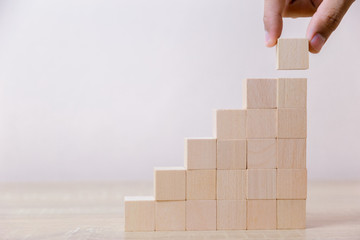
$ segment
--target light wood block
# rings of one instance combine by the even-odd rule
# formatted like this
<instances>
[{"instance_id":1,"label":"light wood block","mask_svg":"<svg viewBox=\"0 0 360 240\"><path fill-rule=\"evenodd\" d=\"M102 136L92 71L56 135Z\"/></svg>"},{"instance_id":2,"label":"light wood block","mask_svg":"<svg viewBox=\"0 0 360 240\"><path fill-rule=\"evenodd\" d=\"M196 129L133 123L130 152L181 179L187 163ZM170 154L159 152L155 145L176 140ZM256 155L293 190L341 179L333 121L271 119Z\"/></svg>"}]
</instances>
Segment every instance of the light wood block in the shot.
<instances>
[{"instance_id":1,"label":"light wood block","mask_svg":"<svg viewBox=\"0 0 360 240\"><path fill-rule=\"evenodd\" d=\"M276 167L277 151L277 140L275 139L249 139L247 142L247 168L250 169L275 169Z\"/></svg>"},{"instance_id":2,"label":"light wood block","mask_svg":"<svg viewBox=\"0 0 360 240\"><path fill-rule=\"evenodd\" d=\"M187 200L186 203L186 231L207 231L216 230L216 200Z\"/></svg>"},{"instance_id":3,"label":"light wood block","mask_svg":"<svg viewBox=\"0 0 360 240\"><path fill-rule=\"evenodd\" d=\"M278 137L281 138L306 138L307 136L307 116L306 109L278 109Z\"/></svg>"},{"instance_id":4,"label":"light wood block","mask_svg":"<svg viewBox=\"0 0 360 240\"><path fill-rule=\"evenodd\" d=\"M217 169L246 169L246 140L218 140L217 143Z\"/></svg>"},{"instance_id":5,"label":"light wood block","mask_svg":"<svg viewBox=\"0 0 360 240\"><path fill-rule=\"evenodd\" d=\"M186 209L185 211L186 204L185 206L185 201L157 201L155 205L156 232L157 231L185 231L185 215Z\"/></svg>"},{"instance_id":6,"label":"light wood block","mask_svg":"<svg viewBox=\"0 0 360 240\"><path fill-rule=\"evenodd\" d=\"M247 185L248 183L247 192L248 190L247 197L249 199L276 199L276 169L248 169L247 172L247 178L248 176Z\"/></svg>"},{"instance_id":7,"label":"light wood block","mask_svg":"<svg viewBox=\"0 0 360 240\"><path fill-rule=\"evenodd\" d=\"M277 99L278 103L278 108L303 108L305 109L307 105L307 79L305 78L281 78L279 79L278 80L278 95Z\"/></svg>"},{"instance_id":8,"label":"light wood block","mask_svg":"<svg viewBox=\"0 0 360 240\"><path fill-rule=\"evenodd\" d=\"M181 167L159 167L154 169L155 199L157 200L185 200L186 178L186 172L185 168Z\"/></svg>"},{"instance_id":9,"label":"light wood block","mask_svg":"<svg viewBox=\"0 0 360 240\"><path fill-rule=\"evenodd\" d=\"M304 70L309 68L309 44L307 39L278 39L277 46L277 70Z\"/></svg>"},{"instance_id":10,"label":"light wood block","mask_svg":"<svg viewBox=\"0 0 360 240\"><path fill-rule=\"evenodd\" d=\"M190 200L209 200L216 199L216 170L188 170L187 172L186 191L187 191L186 198Z\"/></svg>"},{"instance_id":11,"label":"light wood block","mask_svg":"<svg viewBox=\"0 0 360 240\"><path fill-rule=\"evenodd\" d=\"M216 169L216 158L217 140L214 138L193 138L189 139L185 139L185 168L190 169Z\"/></svg>"},{"instance_id":12,"label":"light wood block","mask_svg":"<svg viewBox=\"0 0 360 240\"><path fill-rule=\"evenodd\" d=\"M307 195L307 170L305 169L277 169L277 199L306 199Z\"/></svg>"},{"instance_id":13,"label":"light wood block","mask_svg":"<svg viewBox=\"0 0 360 240\"><path fill-rule=\"evenodd\" d=\"M261 230L276 229L276 213L277 215L276 208L276 200L247 200L247 229L250 230Z\"/></svg>"},{"instance_id":14,"label":"light wood block","mask_svg":"<svg viewBox=\"0 0 360 240\"><path fill-rule=\"evenodd\" d=\"M246 170L217 170L217 199L226 200L233 200L246 199L246 186L247 188L246 180L247 182L246 175Z\"/></svg>"},{"instance_id":15,"label":"light wood block","mask_svg":"<svg viewBox=\"0 0 360 240\"><path fill-rule=\"evenodd\" d=\"M306 139L278 139L278 158L277 167L281 169L305 169L306 167Z\"/></svg>"},{"instance_id":16,"label":"light wood block","mask_svg":"<svg viewBox=\"0 0 360 240\"><path fill-rule=\"evenodd\" d=\"M306 200L277 200L277 229L304 229L306 225Z\"/></svg>"},{"instance_id":17,"label":"light wood block","mask_svg":"<svg viewBox=\"0 0 360 240\"><path fill-rule=\"evenodd\" d=\"M144 196L136 196L132 197L124 197L125 211L125 232L140 231L155 231L155 202L154 197Z\"/></svg>"},{"instance_id":18,"label":"light wood block","mask_svg":"<svg viewBox=\"0 0 360 240\"><path fill-rule=\"evenodd\" d=\"M243 108L248 109L271 109L277 107L277 79L245 79L243 82Z\"/></svg>"},{"instance_id":19,"label":"light wood block","mask_svg":"<svg viewBox=\"0 0 360 240\"><path fill-rule=\"evenodd\" d=\"M246 200L217 200L217 230L242 230L246 229Z\"/></svg>"},{"instance_id":20,"label":"light wood block","mask_svg":"<svg viewBox=\"0 0 360 240\"><path fill-rule=\"evenodd\" d=\"M276 138L277 136L277 110L273 109L251 109L247 110L247 115L246 130L247 138L254 138L258 139L265 138Z\"/></svg>"},{"instance_id":21,"label":"light wood block","mask_svg":"<svg viewBox=\"0 0 360 240\"><path fill-rule=\"evenodd\" d=\"M230 110L215 110L215 121L214 132L215 138L216 136L218 140L231 139L245 139L246 137L246 110L232 110L228 109Z\"/></svg>"}]
</instances>

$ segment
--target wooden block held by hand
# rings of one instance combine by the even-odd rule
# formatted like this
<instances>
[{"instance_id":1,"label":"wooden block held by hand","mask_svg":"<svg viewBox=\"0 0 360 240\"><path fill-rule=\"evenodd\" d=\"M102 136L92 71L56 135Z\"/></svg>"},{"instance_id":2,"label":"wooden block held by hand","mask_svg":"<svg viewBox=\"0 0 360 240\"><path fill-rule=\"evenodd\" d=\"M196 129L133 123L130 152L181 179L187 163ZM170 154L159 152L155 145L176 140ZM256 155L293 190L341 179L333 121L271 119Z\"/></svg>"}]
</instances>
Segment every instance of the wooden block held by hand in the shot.
<instances>
[{"instance_id":1,"label":"wooden block held by hand","mask_svg":"<svg viewBox=\"0 0 360 240\"><path fill-rule=\"evenodd\" d=\"M215 138L216 136L218 140L231 139L245 139L246 137L246 110L234 110L228 109L230 110L215 110L215 119L214 132Z\"/></svg>"},{"instance_id":2,"label":"wooden block held by hand","mask_svg":"<svg viewBox=\"0 0 360 240\"><path fill-rule=\"evenodd\" d=\"M278 108L302 108L306 109L307 103L307 79L305 78L281 78L279 79L278 80L278 95L277 99L278 103Z\"/></svg>"},{"instance_id":3,"label":"wooden block held by hand","mask_svg":"<svg viewBox=\"0 0 360 240\"><path fill-rule=\"evenodd\" d=\"M249 109L247 111L246 130L247 138L254 138L258 139L265 138L276 138L277 136L277 110L275 109Z\"/></svg>"},{"instance_id":4,"label":"wooden block held by hand","mask_svg":"<svg viewBox=\"0 0 360 240\"><path fill-rule=\"evenodd\" d=\"M218 140L217 143L217 169L246 169L246 140Z\"/></svg>"},{"instance_id":5,"label":"wooden block held by hand","mask_svg":"<svg viewBox=\"0 0 360 240\"><path fill-rule=\"evenodd\" d=\"M185 206L185 201L156 201L155 215L156 223L156 231L185 231L185 211L186 213Z\"/></svg>"},{"instance_id":6,"label":"wooden block held by hand","mask_svg":"<svg viewBox=\"0 0 360 240\"><path fill-rule=\"evenodd\" d=\"M217 170L217 199L226 200L233 200L246 199L246 186L247 188L246 179L246 170Z\"/></svg>"},{"instance_id":7,"label":"wooden block held by hand","mask_svg":"<svg viewBox=\"0 0 360 240\"><path fill-rule=\"evenodd\" d=\"M187 200L186 203L186 230L189 231L216 231L216 200Z\"/></svg>"},{"instance_id":8,"label":"wooden block held by hand","mask_svg":"<svg viewBox=\"0 0 360 240\"><path fill-rule=\"evenodd\" d=\"M247 168L250 169L275 169L276 167L277 151L277 140L275 139L248 139L247 142Z\"/></svg>"},{"instance_id":9,"label":"wooden block held by hand","mask_svg":"<svg viewBox=\"0 0 360 240\"><path fill-rule=\"evenodd\" d=\"M249 109L272 109L277 107L277 79L245 79L243 83L243 107Z\"/></svg>"},{"instance_id":10,"label":"wooden block held by hand","mask_svg":"<svg viewBox=\"0 0 360 240\"><path fill-rule=\"evenodd\" d=\"M277 167L280 169L305 169L306 167L306 139L278 139L278 148Z\"/></svg>"},{"instance_id":11,"label":"wooden block held by hand","mask_svg":"<svg viewBox=\"0 0 360 240\"><path fill-rule=\"evenodd\" d=\"M277 200L277 229L304 229L306 225L306 200Z\"/></svg>"},{"instance_id":12,"label":"wooden block held by hand","mask_svg":"<svg viewBox=\"0 0 360 240\"><path fill-rule=\"evenodd\" d=\"M246 228L246 200L217 200L217 230L245 230Z\"/></svg>"},{"instance_id":13,"label":"wooden block held by hand","mask_svg":"<svg viewBox=\"0 0 360 240\"><path fill-rule=\"evenodd\" d=\"M278 109L278 137L281 138L306 138L307 136L307 116L306 109Z\"/></svg>"},{"instance_id":14,"label":"wooden block held by hand","mask_svg":"<svg viewBox=\"0 0 360 240\"><path fill-rule=\"evenodd\" d=\"M216 169L216 156L217 140L214 138L191 138L185 140L185 169Z\"/></svg>"},{"instance_id":15,"label":"wooden block held by hand","mask_svg":"<svg viewBox=\"0 0 360 240\"><path fill-rule=\"evenodd\" d=\"M277 46L277 70L304 70L309 68L309 43L307 39L278 39Z\"/></svg>"},{"instance_id":16,"label":"wooden block held by hand","mask_svg":"<svg viewBox=\"0 0 360 240\"><path fill-rule=\"evenodd\" d=\"M305 169L277 169L277 199L306 199L307 197L307 170Z\"/></svg>"},{"instance_id":17,"label":"wooden block held by hand","mask_svg":"<svg viewBox=\"0 0 360 240\"><path fill-rule=\"evenodd\" d=\"M159 167L154 169L155 198L157 200L185 200L186 170L182 167Z\"/></svg>"},{"instance_id":18,"label":"wooden block held by hand","mask_svg":"<svg viewBox=\"0 0 360 240\"><path fill-rule=\"evenodd\" d=\"M155 231L155 201L153 197L147 196L136 196L132 197L124 197L125 211L125 232L140 231Z\"/></svg>"},{"instance_id":19,"label":"wooden block held by hand","mask_svg":"<svg viewBox=\"0 0 360 240\"><path fill-rule=\"evenodd\" d=\"M276 207L276 200L247 200L247 229L250 230L259 230L276 229L276 221L277 216Z\"/></svg>"},{"instance_id":20,"label":"wooden block held by hand","mask_svg":"<svg viewBox=\"0 0 360 240\"><path fill-rule=\"evenodd\" d=\"M216 199L216 170L187 170L187 172L186 177L187 175L186 188L187 193L186 195L186 199L193 200L209 200Z\"/></svg>"},{"instance_id":21,"label":"wooden block held by hand","mask_svg":"<svg viewBox=\"0 0 360 240\"><path fill-rule=\"evenodd\" d=\"M248 184L247 191L248 191L247 196L248 199L276 199L276 169L248 169L247 172L247 179L248 177L247 184Z\"/></svg>"}]
</instances>

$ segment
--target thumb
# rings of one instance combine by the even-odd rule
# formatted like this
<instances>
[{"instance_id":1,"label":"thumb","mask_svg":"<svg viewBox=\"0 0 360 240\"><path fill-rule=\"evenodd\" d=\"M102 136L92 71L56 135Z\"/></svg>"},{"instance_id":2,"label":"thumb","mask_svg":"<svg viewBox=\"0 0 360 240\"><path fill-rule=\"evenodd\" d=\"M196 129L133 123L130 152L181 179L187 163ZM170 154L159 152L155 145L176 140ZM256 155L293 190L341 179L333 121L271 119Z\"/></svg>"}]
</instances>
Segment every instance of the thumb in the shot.
<instances>
[{"instance_id":1,"label":"thumb","mask_svg":"<svg viewBox=\"0 0 360 240\"><path fill-rule=\"evenodd\" d=\"M313 16L308 27L307 32L307 38L309 39L310 47L310 51L314 53L318 53L321 49L331 34L337 27L341 21L343 17L351 5L355 0L324 0L319 6L317 10Z\"/></svg>"}]
</instances>

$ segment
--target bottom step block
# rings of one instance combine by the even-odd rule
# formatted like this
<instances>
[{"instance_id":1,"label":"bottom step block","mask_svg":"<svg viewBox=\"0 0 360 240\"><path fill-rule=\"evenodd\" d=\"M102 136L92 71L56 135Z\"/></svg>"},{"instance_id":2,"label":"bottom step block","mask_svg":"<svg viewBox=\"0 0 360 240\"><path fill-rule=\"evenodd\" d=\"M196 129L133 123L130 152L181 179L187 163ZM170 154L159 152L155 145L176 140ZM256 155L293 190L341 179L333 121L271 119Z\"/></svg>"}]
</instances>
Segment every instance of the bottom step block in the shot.
<instances>
[{"instance_id":1,"label":"bottom step block","mask_svg":"<svg viewBox=\"0 0 360 240\"><path fill-rule=\"evenodd\" d=\"M277 200L277 228L280 229L304 229L306 224L306 200Z\"/></svg>"},{"instance_id":2,"label":"bottom step block","mask_svg":"<svg viewBox=\"0 0 360 240\"><path fill-rule=\"evenodd\" d=\"M187 200L186 203L186 230L191 231L207 231L216 230L216 200Z\"/></svg>"},{"instance_id":3,"label":"bottom step block","mask_svg":"<svg viewBox=\"0 0 360 240\"><path fill-rule=\"evenodd\" d=\"M217 203L217 229L220 230L245 230L246 228L246 200L218 200Z\"/></svg>"},{"instance_id":4,"label":"bottom step block","mask_svg":"<svg viewBox=\"0 0 360 240\"><path fill-rule=\"evenodd\" d=\"M276 205L276 200L248 200L247 203L247 229L252 230L259 230L276 229L277 216Z\"/></svg>"},{"instance_id":5,"label":"bottom step block","mask_svg":"<svg viewBox=\"0 0 360 240\"><path fill-rule=\"evenodd\" d=\"M157 201L155 205L155 213L156 227L156 231L185 231L185 201Z\"/></svg>"},{"instance_id":6,"label":"bottom step block","mask_svg":"<svg viewBox=\"0 0 360 240\"><path fill-rule=\"evenodd\" d=\"M141 197L143 196L136 196L132 197L124 197L125 211L125 231L127 232L136 231L140 232L141 231L155 231L155 202L154 197L147 196Z\"/></svg>"}]
</instances>

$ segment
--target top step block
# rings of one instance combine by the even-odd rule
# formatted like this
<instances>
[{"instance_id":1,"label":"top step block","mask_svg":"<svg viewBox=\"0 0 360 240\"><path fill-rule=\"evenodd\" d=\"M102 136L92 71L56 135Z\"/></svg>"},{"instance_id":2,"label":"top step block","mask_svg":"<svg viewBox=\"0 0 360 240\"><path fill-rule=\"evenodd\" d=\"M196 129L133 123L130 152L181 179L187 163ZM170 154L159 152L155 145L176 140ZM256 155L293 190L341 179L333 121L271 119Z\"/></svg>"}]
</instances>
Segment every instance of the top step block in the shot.
<instances>
[{"instance_id":1,"label":"top step block","mask_svg":"<svg viewBox=\"0 0 360 240\"><path fill-rule=\"evenodd\" d=\"M245 79L243 82L243 108L248 109L272 109L277 108L277 79Z\"/></svg>"},{"instance_id":2,"label":"top step block","mask_svg":"<svg viewBox=\"0 0 360 240\"><path fill-rule=\"evenodd\" d=\"M304 70L309 68L309 44L307 39L278 39L277 48L277 70Z\"/></svg>"}]
</instances>

